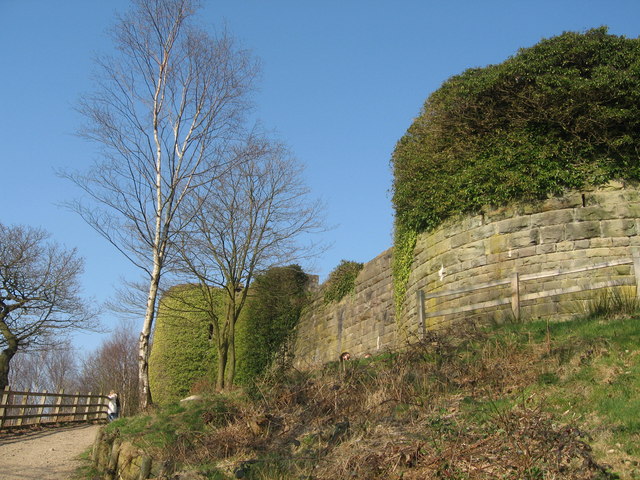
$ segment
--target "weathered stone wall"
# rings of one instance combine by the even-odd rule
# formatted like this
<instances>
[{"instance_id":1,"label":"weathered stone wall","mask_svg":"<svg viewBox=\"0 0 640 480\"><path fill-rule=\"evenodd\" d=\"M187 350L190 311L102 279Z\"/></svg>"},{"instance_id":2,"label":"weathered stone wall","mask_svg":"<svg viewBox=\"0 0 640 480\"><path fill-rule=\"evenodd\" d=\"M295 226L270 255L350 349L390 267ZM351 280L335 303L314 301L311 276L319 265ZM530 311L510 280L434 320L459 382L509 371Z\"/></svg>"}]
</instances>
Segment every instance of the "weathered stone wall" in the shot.
<instances>
[{"instance_id":1,"label":"weathered stone wall","mask_svg":"<svg viewBox=\"0 0 640 480\"><path fill-rule=\"evenodd\" d=\"M562 197L555 197L536 205L517 206L487 211L479 215L450 220L432 232L419 236L401 318L395 323L390 249L365 265L357 280L355 293L337 304L324 305L319 298L300 323L297 344L297 364L301 367L336 360L342 351L348 351L357 356L393 347L420 336L422 329L419 322L417 295L418 289L428 293L457 289L510 278L516 272L522 276L549 271L564 272L593 265L637 257L640 245L640 193L638 189L613 183L602 189L570 193ZM464 319L504 318L512 315L510 303L456 315L456 309L472 304L510 297L510 284L468 293L425 301L426 313L452 309L455 313L426 319L426 329ZM615 281L626 285L631 295L635 295L635 277L632 263L520 283L520 296L548 290L590 285L606 281ZM583 314L598 293L593 290L521 301L521 319L552 316L558 318Z\"/></svg>"},{"instance_id":2,"label":"weathered stone wall","mask_svg":"<svg viewBox=\"0 0 640 480\"><path fill-rule=\"evenodd\" d=\"M405 299L405 312L400 323L403 333L419 333L416 292L422 288L426 293L456 289L509 278L515 272L522 276L549 271L563 272L622 259L631 259L640 244L640 191L617 184L611 184L604 189L571 193L559 198L552 198L539 204L488 211L484 214L450 221L433 232L419 237ZM612 280L635 286L633 266L627 264L520 283L520 295L599 283ZM583 315L598 293L593 291L581 292L548 297L521 302L521 319L552 316L558 318ZM426 311L437 311L511 296L509 284L457 296L429 299L424 307ZM511 304L460 315L454 314L427 319L427 328L465 318L507 317L512 315Z\"/></svg>"},{"instance_id":3,"label":"weathered stone wall","mask_svg":"<svg viewBox=\"0 0 640 480\"><path fill-rule=\"evenodd\" d=\"M325 304L320 293L299 323L296 344L296 365L302 368L337 360L341 352L348 351L356 357L390 348L396 344L396 330L391 267L391 248L371 261L365 264L357 278L354 292L337 303Z\"/></svg>"}]
</instances>

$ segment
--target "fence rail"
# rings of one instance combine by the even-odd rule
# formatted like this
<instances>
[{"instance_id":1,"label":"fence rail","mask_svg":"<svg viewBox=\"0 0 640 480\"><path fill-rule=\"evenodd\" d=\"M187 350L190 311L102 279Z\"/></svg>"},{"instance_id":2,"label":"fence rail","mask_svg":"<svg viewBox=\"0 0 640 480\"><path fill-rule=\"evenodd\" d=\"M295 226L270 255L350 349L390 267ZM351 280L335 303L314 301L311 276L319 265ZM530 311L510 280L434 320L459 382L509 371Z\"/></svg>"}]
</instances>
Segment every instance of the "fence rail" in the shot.
<instances>
[{"instance_id":1,"label":"fence rail","mask_svg":"<svg viewBox=\"0 0 640 480\"><path fill-rule=\"evenodd\" d=\"M19 391L11 390L8 385L4 390L0 391L0 429L18 428L23 426L64 422L87 422L105 419L107 414L107 406L108 398L102 394L82 393L64 393L64 389L56 393L51 393L46 391L40 392Z\"/></svg>"},{"instance_id":2,"label":"fence rail","mask_svg":"<svg viewBox=\"0 0 640 480\"><path fill-rule=\"evenodd\" d=\"M417 290L417 301L419 325L424 335L427 327L426 320L430 318L484 309L504 305L511 304L511 310L515 319L520 319L521 302L583 291L629 285L636 285L636 295L640 300L640 256L634 253L632 258L621 259L590 265L568 270L556 270L520 275L515 271L510 277L461 288L427 293L422 290ZM598 282L587 285L575 285L568 287L545 290L521 295L520 290L523 282L596 270L621 265L632 265L633 277ZM511 286L508 296L467 305L462 305L434 311L427 311L425 304L426 300L473 293L482 290L495 287L502 287L507 285Z\"/></svg>"}]
</instances>

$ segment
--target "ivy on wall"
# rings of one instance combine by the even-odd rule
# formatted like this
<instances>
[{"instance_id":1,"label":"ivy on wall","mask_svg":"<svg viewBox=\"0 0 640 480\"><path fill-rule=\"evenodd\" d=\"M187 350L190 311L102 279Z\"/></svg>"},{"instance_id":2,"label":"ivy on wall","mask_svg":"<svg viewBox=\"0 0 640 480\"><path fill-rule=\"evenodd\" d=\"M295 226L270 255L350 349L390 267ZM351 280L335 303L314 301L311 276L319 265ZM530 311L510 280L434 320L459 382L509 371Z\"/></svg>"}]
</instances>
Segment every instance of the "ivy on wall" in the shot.
<instances>
[{"instance_id":1,"label":"ivy on wall","mask_svg":"<svg viewBox=\"0 0 640 480\"><path fill-rule=\"evenodd\" d=\"M302 312L308 301L308 288L309 278L297 264L284 267L274 267L257 276L252 284L244 322L239 325L237 345L238 353L238 362L236 376L237 381L242 384L249 384L271 366L282 370L290 365L293 358L293 336Z\"/></svg>"},{"instance_id":2,"label":"ivy on wall","mask_svg":"<svg viewBox=\"0 0 640 480\"><path fill-rule=\"evenodd\" d=\"M209 310L212 300L203 298L201 287L194 285L181 285L170 288L162 297L160 304L150 359L150 384L155 402L159 404L171 403L187 396L196 384L212 386L215 382L217 355L211 314ZM293 356L292 337L303 309L307 302L308 277L298 265L272 268L257 276L251 286L246 305L237 324L235 339L237 364L235 381L240 384L249 384L275 362L284 367L289 364ZM224 319L227 299L221 290L212 288L213 303L219 303L213 315Z\"/></svg>"},{"instance_id":3,"label":"ivy on wall","mask_svg":"<svg viewBox=\"0 0 640 480\"><path fill-rule=\"evenodd\" d=\"M329 274L328 278L323 285L323 297L325 303L338 302L348 294L353 292L355 287L355 281L359 273L363 267L362 263L352 261L342 260L338 266Z\"/></svg>"},{"instance_id":4,"label":"ivy on wall","mask_svg":"<svg viewBox=\"0 0 640 480\"><path fill-rule=\"evenodd\" d=\"M181 285L170 288L163 296L160 303L149 362L150 386L155 403L162 405L176 401L187 396L195 383L214 379L216 366L216 350L212 340L212 329L209 318L203 311L202 306L206 304L201 295L201 289L192 285ZM220 291L220 301L222 307L222 296Z\"/></svg>"},{"instance_id":5,"label":"ivy on wall","mask_svg":"<svg viewBox=\"0 0 640 480\"><path fill-rule=\"evenodd\" d=\"M501 64L470 69L449 79L427 99L421 113L398 143L392 157L394 173L393 200L395 211L395 241L394 280L396 287L396 305L401 305L412 258L412 246L418 233L433 230L448 218L460 214L476 213L486 206L501 206L517 201L534 201L572 189L600 185L612 180L640 180L640 40L608 34L606 26L583 33L567 32L524 49Z\"/></svg>"}]
</instances>

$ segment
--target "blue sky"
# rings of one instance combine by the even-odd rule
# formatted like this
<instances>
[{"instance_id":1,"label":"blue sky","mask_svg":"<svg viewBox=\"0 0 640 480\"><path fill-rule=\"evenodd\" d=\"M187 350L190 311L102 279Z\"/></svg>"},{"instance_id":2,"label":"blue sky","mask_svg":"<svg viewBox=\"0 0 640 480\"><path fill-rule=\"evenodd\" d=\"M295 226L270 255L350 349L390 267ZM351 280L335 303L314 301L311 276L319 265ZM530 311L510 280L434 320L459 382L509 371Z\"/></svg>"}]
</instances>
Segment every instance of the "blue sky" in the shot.
<instances>
[{"instance_id":1,"label":"blue sky","mask_svg":"<svg viewBox=\"0 0 640 480\"><path fill-rule=\"evenodd\" d=\"M633 37L640 36L640 1L634 0L438 0L270 0L207 0L198 21L214 31L225 27L262 61L263 73L256 99L256 115L265 126L276 131L306 167L306 178L313 192L327 203L328 223L335 226L325 237L333 246L308 268L323 279L343 259L367 262L392 245L391 171L389 161L395 144L418 114L426 97L449 77L468 68L501 62L522 48L567 30L580 31L608 24L611 33ZM82 120L73 108L81 94L90 91L93 54L108 51L112 46L105 32L114 19L114 13L129 8L126 0L0 0L0 187L1 223L40 226L51 232L53 239L77 250L86 259L85 293L100 303L111 296L121 277L134 280L138 274L118 253L75 215L56 205L80 195L70 183L55 176L55 168L83 169L95 158L97 147L74 136ZM98 335L77 337L92 348L100 339ZM113 325L113 319L105 314L104 324Z\"/></svg>"}]
</instances>

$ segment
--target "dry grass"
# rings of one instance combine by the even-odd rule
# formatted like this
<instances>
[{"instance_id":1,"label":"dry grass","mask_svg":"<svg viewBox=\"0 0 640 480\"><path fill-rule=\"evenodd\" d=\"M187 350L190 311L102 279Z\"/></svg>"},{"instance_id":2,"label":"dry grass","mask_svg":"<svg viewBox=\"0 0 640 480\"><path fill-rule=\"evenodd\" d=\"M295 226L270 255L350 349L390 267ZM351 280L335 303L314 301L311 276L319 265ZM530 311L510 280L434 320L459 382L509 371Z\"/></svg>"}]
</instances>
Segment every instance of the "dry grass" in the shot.
<instances>
[{"instance_id":1,"label":"dry grass","mask_svg":"<svg viewBox=\"0 0 640 480\"><path fill-rule=\"evenodd\" d=\"M265 380L255 388L255 400L238 406L235 418L227 424L181 440L181 446L172 450L177 461L184 464L217 463L229 477L269 480L282 479L554 479L594 479L615 478L593 458L587 434L574 425L565 423L547 411L543 400L525 395L526 388L552 368L569 364L546 344L503 335L492 335L471 326L461 331L459 325L457 331L441 331L399 353L349 363L344 373L336 363L316 372L304 373L293 371L284 376Z\"/></svg>"}]
</instances>

